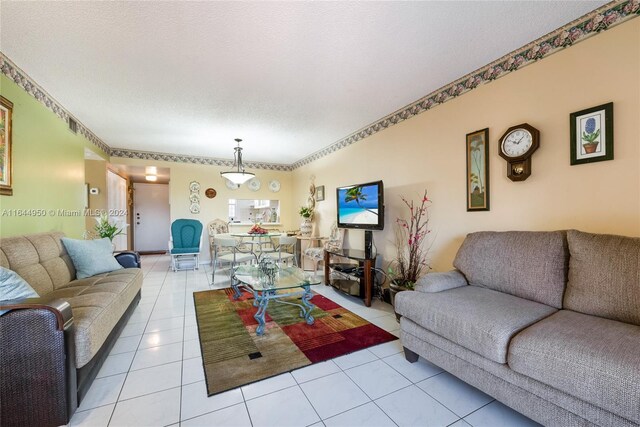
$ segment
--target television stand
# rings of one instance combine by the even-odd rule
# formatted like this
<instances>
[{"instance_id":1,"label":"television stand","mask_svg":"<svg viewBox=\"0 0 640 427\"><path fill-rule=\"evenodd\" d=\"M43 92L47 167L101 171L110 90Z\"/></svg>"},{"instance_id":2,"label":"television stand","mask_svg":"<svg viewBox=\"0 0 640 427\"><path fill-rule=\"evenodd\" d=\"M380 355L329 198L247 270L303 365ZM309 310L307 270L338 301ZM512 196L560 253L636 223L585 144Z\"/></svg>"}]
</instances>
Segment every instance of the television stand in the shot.
<instances>
[{"instance_id":1,"label":"television stand","mask_svg":"<svg viewBox=\"0 0 640 427\"><path fill-rule=\"evenodd\" d=\"M325 285L332 285L330 277L330 261L331 255L337 256L354 260L358 262L358 267L362 268L364 275L357 281L339 280L335 282L336 287L342 290L343 286L353 285L357 283L360 289L364 288L364 302L367 307L371 306L373 283L373 277L372 269L374 268L375 258L361 250L350 249L330 250L325 249L324 254L324 269Z\"/></svg>"}]
</instances>

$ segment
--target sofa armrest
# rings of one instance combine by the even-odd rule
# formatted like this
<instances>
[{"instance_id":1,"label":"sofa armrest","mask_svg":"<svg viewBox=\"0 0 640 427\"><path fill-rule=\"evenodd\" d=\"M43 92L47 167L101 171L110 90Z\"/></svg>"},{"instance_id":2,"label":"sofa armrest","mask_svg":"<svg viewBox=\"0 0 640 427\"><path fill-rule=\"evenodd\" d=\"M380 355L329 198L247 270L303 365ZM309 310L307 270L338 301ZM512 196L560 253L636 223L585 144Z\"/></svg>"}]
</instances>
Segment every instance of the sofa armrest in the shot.
<instances>
[{"instance_id":1,"label":"sofa armrest","mask_svg":"<svg viewBox=\"0 0 640 427\"><path fill-rule=\"evenodd\" d=\"M0 310L21 310L25 309L42 310L50 311L55 316L57 325L57 330L62 331L70 327L73 322L72 310L70 305L66 300L49 298L45 296L44 297L5 301L0 304Z\"/></svg>"},{"instance_id":2,"label":"sofa armrest","mask_svg":"<svg viewBox=\"0 0 640 427\"><path fill-rule=\"evenodd\" d=\"M0 317L0 379L0 417L3 425L37 425L50 426L67 424L77 407L77 390L73 317L71 307L67 301L46 297L2 302L0 308L10 310Z\"/></svg>"},{"instance_id":3,"label":"sofa armrest","mask_svg":"<svg viewBox=\"0 0 640 427\"><path fill-rule=\"evenodd\" d=\"M452 270L445 273L429 273L419 279L416 284L415 290L421 292L429 293L440 292L468 285L468 283L464 275L459 270Z\"/></svg>"},{"instance_id":4,"label":"sofa armrest","mask_svg":"<svg viewBox=\"0 0 640 427\"><path fill-rule=\"evenodd\" d=\"M139 253L134 251L122 251L115 255L115 257L119 264L125 268L141 268L141 262Z\"/></svg>"}]
</instances>

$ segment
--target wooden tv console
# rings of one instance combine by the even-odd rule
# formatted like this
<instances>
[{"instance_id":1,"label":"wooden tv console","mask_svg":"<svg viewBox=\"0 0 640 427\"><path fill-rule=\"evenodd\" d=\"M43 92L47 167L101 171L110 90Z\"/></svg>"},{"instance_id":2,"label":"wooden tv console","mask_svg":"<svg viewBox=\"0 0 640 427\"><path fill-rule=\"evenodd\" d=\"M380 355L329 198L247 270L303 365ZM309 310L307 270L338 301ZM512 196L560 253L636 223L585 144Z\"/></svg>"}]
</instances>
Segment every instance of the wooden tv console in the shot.
<instances>
[{"instance_id":1,"label":"wooden tv console","mask_svg":"<svg viewBox=\"0 0 640 427\"><path fill-rule=\"evenodd\" d=\"M367 307L371 306L373 286L373 274L372 270L375 263L375 257L368 256L367 258L365 251L352 249L330 250L324 250L324 269L325 285L332 285L330 281L330 260L332 255L333 255L358 261L358 267L363 269L364 273L359 285L364 287L364 302Z\"/></svg>"}]
</instances>

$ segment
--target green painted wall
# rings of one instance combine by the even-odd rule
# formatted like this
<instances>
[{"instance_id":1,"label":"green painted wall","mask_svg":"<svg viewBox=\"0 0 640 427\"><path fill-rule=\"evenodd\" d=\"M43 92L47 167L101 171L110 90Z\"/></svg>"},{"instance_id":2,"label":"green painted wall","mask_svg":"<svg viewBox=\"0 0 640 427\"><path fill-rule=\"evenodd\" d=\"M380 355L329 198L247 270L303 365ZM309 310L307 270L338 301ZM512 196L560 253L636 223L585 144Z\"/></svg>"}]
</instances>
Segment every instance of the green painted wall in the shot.
<instances>
[{"instance_id":1,"label":"green painted wall","mask_svg":"<svg viewBox=\"0 0 640 427\"><path fill-rule=\"evenodd\" d=\"M66 123L5 76L0 74L0 93L13 103L13 196L0 196L0 237L4 237L50 231L62 231L70 237L80 238L85 229L84 206L84 192L85 172L84 149L88 142L85 138L70 132ZM93 151L100 152L96 147L92 146ZM70 216L77 213L81 216Z\"/></svg>"}]
</instances>

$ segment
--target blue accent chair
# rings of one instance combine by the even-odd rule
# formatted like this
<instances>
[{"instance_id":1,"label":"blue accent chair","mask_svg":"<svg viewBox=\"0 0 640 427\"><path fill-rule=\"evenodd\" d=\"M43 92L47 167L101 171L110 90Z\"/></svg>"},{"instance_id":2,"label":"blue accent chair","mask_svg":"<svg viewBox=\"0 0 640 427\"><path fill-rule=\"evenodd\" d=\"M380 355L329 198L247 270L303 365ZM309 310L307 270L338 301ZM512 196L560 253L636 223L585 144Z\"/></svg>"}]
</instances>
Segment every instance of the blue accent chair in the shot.
<instances>
[{"instance_id":1,"label":"blue accent chair","mask_svg":"<svg viewBox=\"0 0 640 427\"><path fill-rule=\"evenodd\" d=\"M201 249L201 241L203 226L200 221L191 219L177 219L171 225L171 230L170 253L172 261L172 267L173 271L181 270L180 265L183 261L191 259L194 263L194 270L197 270L199 265L199 256Z\"/></svg>"}]
</instances>

